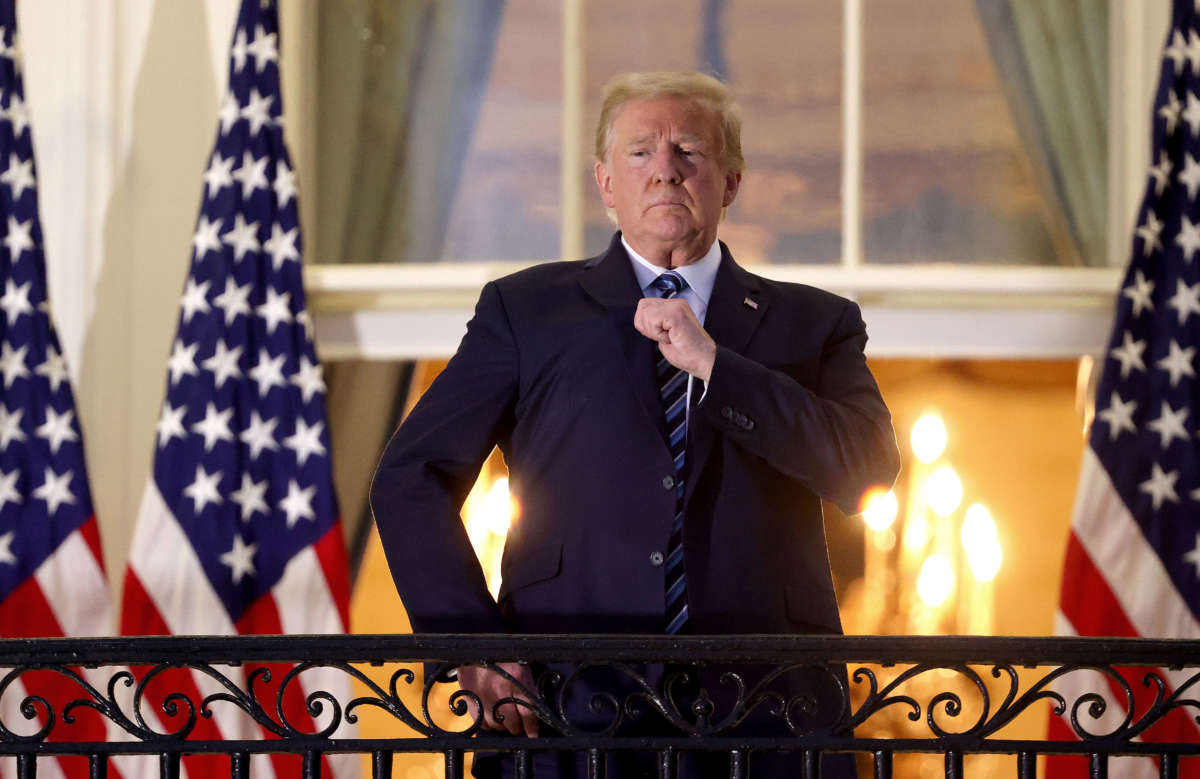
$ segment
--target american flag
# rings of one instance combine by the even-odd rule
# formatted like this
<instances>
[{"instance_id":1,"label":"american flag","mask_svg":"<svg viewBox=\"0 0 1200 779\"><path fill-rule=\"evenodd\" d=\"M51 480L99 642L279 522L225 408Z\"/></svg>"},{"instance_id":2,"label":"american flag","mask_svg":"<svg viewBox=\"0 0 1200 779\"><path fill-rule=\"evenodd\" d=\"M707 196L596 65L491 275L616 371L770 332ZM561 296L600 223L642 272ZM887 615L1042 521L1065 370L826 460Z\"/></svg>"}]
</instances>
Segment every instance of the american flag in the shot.
<instances>
[{"instance_id":1,"label":"american flag","mask_svg":"<svg viewBox=\"0 0 1200 779\"><path fill-rule=\"evenodd\" d=\"M296 177L284 142L280 85L278 12L273 0L243 0L230 47L228 87L220 103L217 138L203 177L200 211L192 241L191 263L167 368L166 394L156 429L154 469L145 490L125 580L122 620L123 634L341 633L346 630L348 601L347 564L331 470L324 383L314 348L301 276L301 250ZM258 735L253 721L233 707L215 704L213 720L200 722L197 738L246 738ZM309 672L302 679L305 692L326 688L344 700L350 684L343 674ZM299 775L292 757L255 758L255 776ZM197 700L215 690L207 676L179 674L170 685ZM328 757L327 769L340 778L354 774L358 766L352 756ZM228 773L228 765L203 767L202 758L191 758L183 766L195 777ZM311 722L300 695L285 699L291 723Z\"/></svg>"},{"instance_id":2,"label":"american flag","mask_svg":"<svg viewBox=\"0 0 1200 779\"><path fill-rule=\"evenodd\" d=\"M1084 457L1067 551L1056 632L1067 635L1200 638L1200 436L1200 380L1196 372L1196 354L1200 339L1200 114L1200 18L1194 0L1176 0L1163 58L1153 120L1153 153L1126 276L1118 298L1114 325L1097 390L1097 411ZM1200 726L1182 710L1147 735L1193 741L1200 738ZM1113 694L1103 723L1090 725L1095 732L1110 733L1127 714L1124 698ZM1157 768L1149 758L1126 758L1122 776L1158 776ZM1134 717L1144 713L1151 691L1140 684L1141 674L1128 674L1135 691L1144 695L1134 705ZM1072 738L1068 722L1052 717L1051 737ZM1087 679L1078 674L1072 688L1060 690L1077 696ZM1200 766L1182 762L1181 774L1200 775ZM1105 690L1106 680L1095 674L1089 682Z\"/></svg>"},{"instance_id":3,"label":"american flag","mask_svg":"<svg viewBox=\"0 0 1200 779\"><path fill-rule=\"evenodd\" d=\"M82 440L67 365L50 315L29 112L26 105L13 0L0 0L0 290L0 563L0 633L6 637L110 635L112 615L107 579L103 567L98 528L91 501ZM77 686L51 674L27 675L0 700L0 718L9 723L25 721L17 709L26 693L46 696L58 709L81 692ZM59 736L104 740L106 727L98 718L82 717L74 728L55 728ZM85 776L87 767L82 758L62 758L41 766L48 775ZM11 759L0 763L0 775L16 776Z\"/></svg>"}]
</instances>

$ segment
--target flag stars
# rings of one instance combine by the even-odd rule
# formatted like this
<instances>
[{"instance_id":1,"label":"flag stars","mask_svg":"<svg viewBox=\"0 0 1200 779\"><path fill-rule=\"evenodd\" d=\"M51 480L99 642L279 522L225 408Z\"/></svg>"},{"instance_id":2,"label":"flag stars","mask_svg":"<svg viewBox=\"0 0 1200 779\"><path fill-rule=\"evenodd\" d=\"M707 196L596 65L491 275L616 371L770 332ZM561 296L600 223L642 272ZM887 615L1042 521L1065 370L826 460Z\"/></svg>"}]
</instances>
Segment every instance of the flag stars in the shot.
<instances>
[{"instance_id":1,"label":"flag stars","mask_svg":"<svg viewBox=\"0 0 1200 779\"><path fill-rule=\"evenodd\" d=\"M25 357L28 347L24 346L14 350L6 340L0 347L0 371L3 375L3 382L6 389L10 388L18 378L25 378L31 376L25 362Z\"/></svg>"},{"instance_id":2,"label":"flag stars","mask_svg":"<svg viewBox=\"0 0 1200 779\"><path fill-rule=\"evenodd\" d=\"M214 152L208 168L202 176L205 182L208 199L213 199L224 188L233 184L232 166L235 162L235 158L223 158L218 152Z\"/></svg>"},{"instance_id":3,"label":"flag stars","mask_svg":"<svg viewBox=\"0 0 1200 779\"><path fill-rule=\"evenodd\" d=\"M214 298L214 303L223 310L225 325L230 326L239 314L249 316L251 309L249 303L249 297L251 290L251 284L238 286L232 277L226 277L226 287L223 293Z\"/></svg>"},{"instance_id":4,"label":"flag stars","mask_svg":"<svg viewBox=\"0 0 1200 779\"><path fill-rule=\"evenodd\" d=\"M9 107L3 114L4 118L8 120L11 124L13 129L14 138L19 138L30 125L30 115L26 104L19 95L13 94L11 98Z\"/></svg>"},{"instance_id":5,"label":"flag stars","mask_svg":"<svg viewBox=\"0 0 1200 779\"><path fill-rule=\"evenodd\" d=\"M212 282L206 281L198 284L194 278L188 277L185 290L181 299L182 315L182 322L187 325L196 313L207 313L212 309L207 299L207 294Z\"/></svg>"},{"instance_id":6,"label":"flag stars","mask_svg":"<svg viewBox=\"0 0 1200 779\"><path fill-rule=\"evenodd\" d=\"M1190 153L1186 153L1184 160L1184 169L1177 175L1177 179L1180 183L1184 184L1187 190L1189 200L1195 200L1198 188L1200 188L1200 164Z\"/></svg>"},{"instance_id":7,"label":"flag stars","mask_svg":"<svg viewBox=\"0 0 1200 779\"><path fill-rule=\"evenodd\" d=\"M277 222L272 225L272 236L264 243L263 248L272 256L272 266L275 271L279 271L286 261L299 261L300 254L296 246L299 231L298 227L285 232Z\"/></svg>"},{"instance_id":8,"label":"flag stars","mask_svg":"<svg viewBox=\"0 0 1200 779\"><path fill-rule=\"evenodd\" d=\"M197 375L199 371L195 362L195 358L198 344L194 343L186 345L181 340L177 339L173 347L173 351L168 360L168 369L170 376L170 385L175 386L185 375Z\"/></svg>"},{"instance_id":9,"label":"flag stars","mask_svg":"<svg viewBox=\"0 0 1200 779\"><path fill-rule=\"evenodd\" d=\"M1195 137L1200 136L1200 99L1192 92L1188 92L1186 102L1186 106L1181 115L1182 119L1188 124L1191 136Z\"/></svg>"},{"instance_id":10,"label":"flag stars","mask_svg":"<svg viewBox=\"0 0 1200 779\"><path fill-rule=\"evenodd\" d=\"M1109 441L1115 441L1122 431L1126 430L1132 433L1136 433L1136 428L1133 422L1132 416L1138 406L1135 400L1123 401L1115 390L1111 397L1109 406L1097 414L1097 418L1109 425Z\"/></svg>"},{"instance_id":11,"label":"flag stars","mask_svg":"<svg viewBox=\"0 0 1200 779\"><path fill-rule=\"evenodd\" d=\"M0 182L10 188L14 202L19 200L25 190L35 188L36 184L33 168L33 158L22 161L16 153L10 153L8 166L0 175Z\"/></svg>"},{"instance_id":12,"label":"flag stars","mask_svg":"<svg viewBox=\"0 0 1200 779\"><path fill-rule=\"evenodd\" d=\"M1156 366L1169 374L1171 387L1175 388L1184 376L1194 378L1196 374L1193 365L1193 360L1195 353L1195 346L1183 348L1172 338L1168 346L1169 354L1155 363Z\"/></svg>"},{"instance_id":13,"label":"flag stars","mask_svg":"<svg viewBox=\"0 0 1200 779\"><path fill-rule=\"evenodd\" d=\"M191 429L194 433L198 433L203 436L205 443L205 451L211 451L218 441L234 441L233 435L229 425L233 412L232 407L222 411L218 411L214 403L207 403L205 418L194 424Z\"/></svg>"},{"instance_id":14,"label":"flag stars","mask_svg":"<svg viewBox=\"0 0 1200 779\"><path fill-rule=\"evenodd\" d=\"M261 131L263 126L270 123L270 107L274 99L273 95L262 96L257 90L252 88L250 94L248 104L240 110L240 117L249 120L251 136L256 135ZM262 185L266 186L265 176ZM265 172L265 158L263 158Z\"/></svg>"},{"instance_id":15,"label":"flag stars","mask_svg":"<svg viewBox=\"0 0 1200 779\"><path fill-rule=\"evenodd\" d=\"M1187 44L1185 38L1180 30L1175 30L1172 37L1170 44L1164 48L1164 59L1169 60L1172 64L1172 70L1173 74L1179 74L1183 69L1183 64L1187 56L1186 52Z\"/></svg>"},{"instance_id":16,"label":"flag stars","mask_svg":"<svg viewBox=\"0 0 1200 779\"><path fill-rule=\"evenodd\" d=\"M1143 256L1149 256L1153 251L1162 249L1161 235L1163 224L1152 210L1147 212L1145 223L1137 228L1136 235L1143 240Z\"/></svg>"},{"instance_id":17,"label":"flag stars","mask_svg":"<svg viewBox=\"0 0 1200 779\"><path fill-rule=\"evenodd\" d=\"M249 446L251 459L257 459L264 449L274 451L279 449L279 445L274 436L274 432L278 422L278 418L271 418L264 421L257 411L252 411L249 426L240 433L239 437L241 441Z\"/></svg>"},{"instance_id":18,"label":"flag stars","mask_svg":"<svg viewBox=\"0 0 1200 779\"><path fill-rule=\"evenodd\" d=\"M283 353L273 358L266 349L260 349L259 362L249 371L249 375L258 385L259 396L266 396L273 386L286 386L282 371L286 357Z\"/></svg>"},{"instance_id":19,"label":"flag stars","mask_svg":"<svg viewBox=\"0 0 1200 779\"><path fill-rule=\"evenodd\" d=\"M256 190L269 188L266 176L266 167L269 161L266 156L256 159L248 149L243 154L242 165L232 174L234 179L241 183L243 200L248 200Z\"/></svg>"},{"instance_id":20,"label":"flag stars","mask_svg":"<svg viewBox=\"0 0 1200 779\"><path fill-rule=\"evenodd\" d=\"M15 565L18 561L11 548L15 535L15 531L9 531L0 536L0 563L11 565Z\"/></svg>"},{"instance_id":21,"label":"flag stars","mask_svg":"<svg viewBox=\"0 0 1200 779\"><path fill-rule=\"evenodd\" d=\"M232 579L235 584L239 583L246 575L253 576L257 573L252 560L257 550L257 544L246 544L239 535L235 533L231 550L219 556L220 562L230 567Z\"/></svg>"},{"instance_id":22,"label":"flag stars","mask_svg":"<svg viewBox=\"0 0 1200 779\"><path fill-rule=\"evenodd\" d=\"M239 73L245 67L248 49L246 32L244 28L239 27L236 32L234 41L231 48L231 55L234 72Z\"/></svg>"},{"instance_id":23,"label":"flag stars","mask_svg":"<svg viewBox=\"0 0 1200 779\"><path fill-rule=\"evenodd\" d=\"M21 418L25 410L19 407L11 413L5 405L0 404L0 449L6 450L12 441L24 441L28 438L21 428Z\"/></svg>"},{"instance_id":24,"label":"flag stars","mask_svg":"<svg viewBox=\"0 0 1200 779\"><path fill-rule=\"evenodd\" d=\"M261 73L269 62L278 62L277 33L267 34L261 25L256 25L254 39L247 47L249 54L254 57L257 72Z\"/></svg>"},{"instance_id":25,"label":"flag stars","mask_svg":"<svg viewBox=\"0 0 1200 779\"><path fill-rule=\"evenodd\" d=\"M196 262L202 261L212 251L220 252L222 243L219 237L219 233L223 224L223 220L219 219L212 221L202 214L192 240ZM205 281L206 290L209 282Z\"/></svg>"},{"instance_id":26,"label":"flag stars","mask_svg":"<svg viewBox=\"0 0 1200 779\"><path fill-rule=\"evenodd\" d=\"M1122 378L1126 378L1131 370L1145 371L1145 365L1142 357L1147 343L1143 340L1134 340L1130 331L1126 331L1123 336L1123 344L1119 347L1114 347L1109 354L1121 363L1120 369Z\"/></svg>"},{"instance_id":27,"label":"flag stars","mask_svg":"<svg viewBox=\"0 0 1200 779\"><path fill-rule=\"evenodd\" d=\"M314 395L325 391L326 386L323 380L323 369L321 365L312 362L305 356L300 356L300 367L296 374L292 375L289 379L291 383L300 388L303 402L308 404Z\"/></svg>"},{"instance_id":28,"label":"flag stars","mask_svg":"<svg viewBox=\"0 0 1200 779\"><path fill-rule=\"evenodd\" d=\"M255 512L260 512L265 516L269 516L270 510L265 498L268 485L268 480L256 481L247 473L243 472L241 485L239 489L231 493L231 497L240 506L240 515L243 522L248 522Z\"/></svg>"},{"instance_id":29,"label":"flag stars","mask_svg":"<svg viewBox=\"0 0 1200 779\"><path fill-rule=\"evenodd\" d=\"M247 223L243 215L239 212L235 217L235 225L222 236L222 241L233 248L235 261L241 261L248 252L253 252L257 253L260 249L260 243L257 236L258 222Z\"/></svg>"},{"instance_id":30,"label":"flag stars","mask_svg":"<svg viewBox=\"0 0 1200 779\"><path fill-rule=\"evenodd\" d=\"M202 513L205 507L210 503L220 505L223 501L218 488L222 473L218 470L209 475L202 466L197 465L194 481L182 491L185 496L192 499L194 512L197 516Z\"/></svg>"},{"instance_id":31,"label":"flag stars","mask_svg":"<svg viewBox=\"0 0 1200 779\"><path fill-rule=\"evenodd\" d=\"M10 503L17 505L23 503L23 497L20 491L17 487L17 482L20 475L20 469L15 469L11 472L6 472L0 471L0 511Z\"/></svg>"},{"instance_id":32,"label":"flag stars","mask_svg":"<svg viewBox=\"0 0 1200 779\"><path fill-rule=\"evenodd\" d=\"M1200 75L1200 36L1193 30L1189 31L1187 48L1185 50L1185 55L1194 75Z\"/></svg>"},{"instance_id":33,"label":"flag stars","mask_svg":"<svg viewBox=\"0 0 1200 779\"><path fill-rule=\"evenodd\" d=\"M241 346L229 349L223 340L218 340L216 344L214 354L202 363L203 367L214 374L214 383L216 388L220 389L228 379L240 377L242 374L238 363L243 350Z\"/></svg>"},{"instance_id":34,"label":"flag stars","mask_svg":"<svg viewBox=\"0 0 1200 779\"><path fill-rule=\"evenodd\" d=\"M1194 224L1187 217L1183 215L1179 232L1175 239L1175 243L1181 248L1185 262L1190 264L1196 251L1200 248L1200 224Z\"/></svg>"},{"instance_id":35,"label":"flag stars","mask_svg":"<svg viewBox=\"0 0 1200 779\"><path fill-rule=\"evenodd\" d=\"M7 220L7 233L2 243L8 250L12 263L18 262L23 252L34 249L34 242L32 238L32 229L33 223L32 219L20 222L10 215Z\"/></svg>"},{"instance_id":36,"label":"flag stars","mask_svg":"<svg viewBox=\"0 0 1200 779\"><path fill-rule=\"evenodd\" d=\"M36 435L47 440L52 454L57 454L58 450L65 441L79 441L79 434L75 431L73 422L74 412L69 410L60 415L51 407L46 408L46 421L35 429Z\"/></svg>"},{"instance_id":37,"label":"flag stars","mask_svg":"<svg viewBox=\"0 0 1200 779\"><path fill-rule=\"evenodd\" d=\"M17 322L22 314L32 314L34 310L29 298L32 285L31 281L18 286L10 278L6 280L4 293L0 298L0 306L4 311L7 323L11 327Z\"/></svg>"},{"instance_id":38,"label":"flag stars","mask_svg":"<svg viewBox=\"0 0 1200 779\"><path fill-rule=\"evenodd\" d=\"M1156 196L1161 196L1169 177L1172 166L1170 156L1164 151L1160 153L1158 164L1150 167L1148 173L1154 182L1155 192Z\"/></svg>"},{"instance_id":39,"label":"flag stars","mask_svg":"<svg viewBox=\"0 0 1200 779\"><path fill-rule=\"evenodd\" d=\"M1179 324L1184 325L1191 313L1200 313L1200 282L1194 285L1189 286L1181 279L1177 279L1177 288L1175 294L1169 299L1167 306L1176 310Z\"/></svg>"},{"instance_id":40,"label":"flag stars","mask_svg":"<svg viewBox=\"0 0 1200 779\"><path fill-rule=\"evenodd\" d=\"M301 489L296 479L289 479L287 495L279 502L279 508L285 512L287 528L292 529L301 518L315 522L316 516L311 504L316 490L315 485Z\"/></svg>"},{"instance_id":41,"label":"flag stars","mask_svg":"<svg viewBox=\"0 0 1200 779\"><path fill-rule=\"evenodd\" d=\"M1161 106L1158 110L1157 114L1165 119L1166 135L1169 137L1174 134L1180 117L1182 106L1173 88L1168 91L1168 101L1166 105Z\"/></svg>"},{"instance_id":42,"label":"flag stars","mask_svg":"<svg viewBox=\"0 0 1200 779\"><path fill-rule=\"evenodd\" d=\"M226 136L237 121L242 115L242 110L236 98L231 92L227 91L224 96L219 110L218 115L221 136Z\"/></svg>"},{"instance_id":43,"label":"flag stars","mask_svg":"<svg viewBox=\"0 0 1200 779\"><path fill-rule=\"evenodd\" d=\"M52 517L62 504L75 504L75 497L69 488L72 477L72 471L68 470L61 474L57 474L51 467L46 467L44 473L44 482L32 492L34 497L46 502L48 512Z\"/></svg>"},{"instance_id":44,"label":"flag stars","mask_svg":"<svg viewBox=\"0 0 1200 779\"><path fill-rule=\"evenodd\" d=\"M1175 439L1188 440L1189 436L1184 426L1184 422L1189 412L1186 405L1177 410L1172 409L1168 402L1163 401L1160 417L1147 423L1147 428L1159 434L1161 446L1165 451Z\"/></svg>"},{"instance_id":45,"label":"flag stars","mask_svg":"<svg viewBox=\"0 0 1200 779\"><path fill-rule=\"evenodd\" d=\"M1123 289L1122 295L1130 299L1132 303L1134 317L1140 316L1144 308L1153 312L1154 306L1152 300L1152 296L1155 286L1154 282L1146 279L1142 271L1137 269L1133 283Z\"/></svg>"},{"instance_id":46,"label":"flag stars","mask_svg":"<svg viewBox=\"0 0 1200 779\"><path fill-rule=\"evenodd\" d=\"M325 455L326 449L320 440L324 425L322 421L310 426L301 418L297 418L295 432L283 440L283 444L295 452L298 464L303 466L310 455Z\"/></svg>"},{"instance_id":47,"label":"flag stars","mask_svg":"<svg viewBox=\"0 0 1200 779\"><path fill-rule=\"evenodd\" d=\"M67 380L69 373L65 358L57 351L53 345L48 345L46 353L45 361L34 368L35 373L46 378L50 385L52 392L57 392L61 384Z\"/></svg>"},{"instance_id":48,"label":"flag stars","mask_svg":"<svg viewBox=\"0 0 1200 779\"><path fill-rule=\"evenodd\" d=\"M1194 548L1183 556L1183 560L1196 568L1196 575L1200 578L1200 533L1197 533Z\"/></svg>"},{"instance_id":49,"label":"flag stars","mask_svg":"<svg viewBox=\"0 0 1200 779\"><path fill-rule=\"evenodd\" d=\"M288 166L285 160L281 159L276 163L276 173L273 185L280 209L286 206L288 202L296 196L297 192L296 176Z\"/></svg>"},{"instance_id":50,"label":"flag stars","mask_svg":"<svg viewBox=\"0 0 1200 779\"><path fill-rule=\"evenodd\" d=\"M1139 484L1139 491L1148 494L1151 498L1153 509L1157 511L1164 502L1179 503L1179 498L1174 487L1179 475L1178 471L1164 472L1158 463L1153 463L1151 478Z\"/></svg>"},{"instance_id":51,"label":"flag stars","mask_svg":"<svg viewBox=\"0 0 1200 779\"><path fill-rule=\"evenodd\" d=\"M158 438L158 445L160 449L174 438L185 439L187 434L183 424L183 419L187 410L186 405L176 408L171 406L169 402L164 402L163 408L156 426L156 431Z\"/></svg>"},{"instance_id":52,"label":"flag stars","mask_svg":"<svg viewBox=\"0 0 1200 779\"><path fill-rule=\"evenodd\" d=\"M256 307L256 314L265 320L266 333L272 335L279 324L285 322L291 322L293 318L290 308L290 293L278 293L269 286L266 290L266 302Z\"/></svg>"}]
</instances>

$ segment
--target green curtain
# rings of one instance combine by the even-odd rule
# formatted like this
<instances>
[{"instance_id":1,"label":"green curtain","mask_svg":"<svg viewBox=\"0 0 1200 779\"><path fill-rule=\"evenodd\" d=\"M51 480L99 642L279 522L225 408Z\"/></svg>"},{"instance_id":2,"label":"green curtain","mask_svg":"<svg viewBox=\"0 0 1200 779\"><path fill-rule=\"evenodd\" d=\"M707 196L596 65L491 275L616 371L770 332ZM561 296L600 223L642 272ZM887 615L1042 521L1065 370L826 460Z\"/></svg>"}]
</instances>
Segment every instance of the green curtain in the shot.
<instances>
[{"instance_id":1,"label":"green curtain","mask_svg":"<svg viewBox=\"0 0 1200 779\"><path fill-rule=\"evenodd\" d=\"M1105 243L1108 183L1108 48L1109 0L976 0L976 7L1019 133L1033 163L1053 231L1066 238L1057 242L1062 264L1102 266L1108 263Z\"/></svg>"},{"instance_id":2,"label":"green curtain","mask_svg":"<svg viewBox=\"0 0 1200 779\"><path fill-rule=\"evenodd\" d=\"M441 261L453 201L486 88L504 0L322 0L318 8L317 141L318 145L316 251L308 254L313 262ZM366 492L380 451L392 431L407 391L412 365L392 362L347 361L326 364L330 421L337 486L355 570L370 524Z\"/></svg>"}]
</instances>

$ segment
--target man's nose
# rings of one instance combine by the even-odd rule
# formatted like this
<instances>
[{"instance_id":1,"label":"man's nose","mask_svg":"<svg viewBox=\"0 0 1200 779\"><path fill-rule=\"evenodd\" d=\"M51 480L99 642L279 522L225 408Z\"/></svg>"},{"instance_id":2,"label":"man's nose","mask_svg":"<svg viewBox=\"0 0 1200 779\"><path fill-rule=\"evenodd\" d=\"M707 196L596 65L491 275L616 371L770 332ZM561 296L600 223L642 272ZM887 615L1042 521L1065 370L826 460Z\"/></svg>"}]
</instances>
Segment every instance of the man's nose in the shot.
<instances>
[{"instance_id":1,"label":"man's nose","mask_svg":"<svg viewBox=\"0 0 1200 779\"><path fill-rule=\"evenodd\" d=\"M654 156L654 175L657 182L676 184L680 183L684 177L681 159L675 151L669 149L656 152Z\"/></svg>"}]
</instances>

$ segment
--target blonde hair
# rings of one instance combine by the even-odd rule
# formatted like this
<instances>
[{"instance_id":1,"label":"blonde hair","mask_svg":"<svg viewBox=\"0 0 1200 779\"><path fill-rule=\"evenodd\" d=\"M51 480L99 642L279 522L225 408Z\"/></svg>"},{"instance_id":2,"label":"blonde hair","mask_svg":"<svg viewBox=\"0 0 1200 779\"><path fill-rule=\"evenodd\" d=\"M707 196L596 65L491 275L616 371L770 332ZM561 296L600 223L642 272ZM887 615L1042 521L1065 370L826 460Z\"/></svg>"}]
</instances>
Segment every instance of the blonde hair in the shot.
<instances>
[{"instance_id":1,"label":"blonde hair","mask_svg":"<svg viewBox=\"0 0 1200 779\"><path fill-rule=\"evenodd\" d=\"M726 85L717 79L702 73L664 71L660 72L636 72L616 75L607 82L604 88L602 107L595 135L595 156L598 161L606 162L612 141L612 129L617 113L627 103L648 98L673 97L687 99L702 108L711 111L717 118L717 133L720 146L719 157L724 168L732 172L740 173L746 168L740 140L741 124L740 111Z\"/></svg>"}]
</instances>

